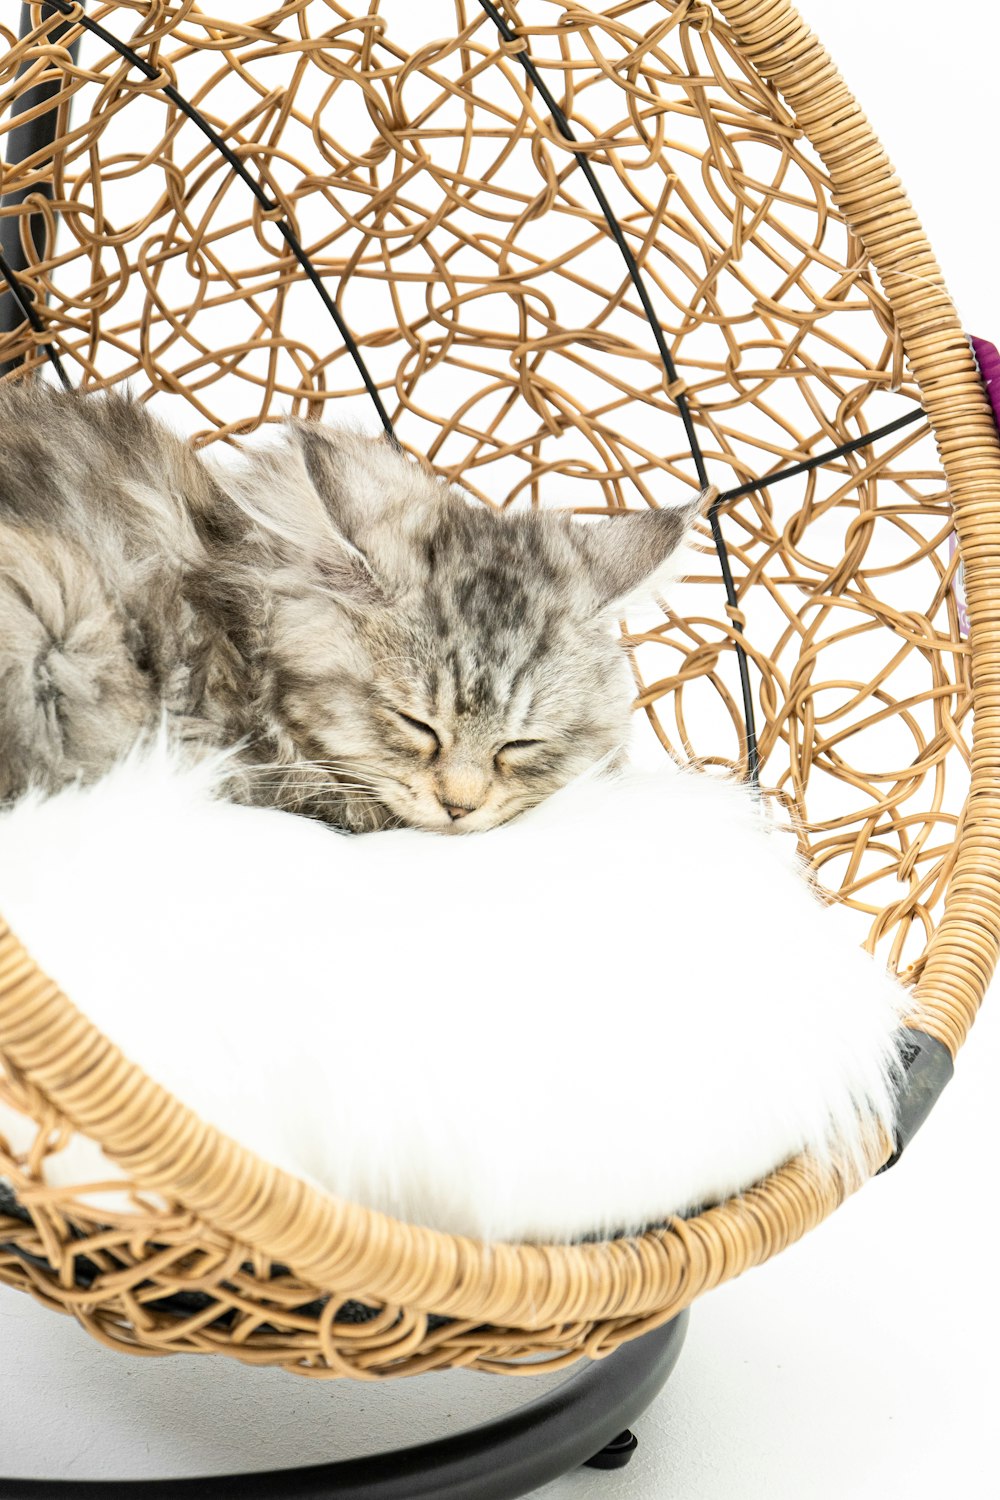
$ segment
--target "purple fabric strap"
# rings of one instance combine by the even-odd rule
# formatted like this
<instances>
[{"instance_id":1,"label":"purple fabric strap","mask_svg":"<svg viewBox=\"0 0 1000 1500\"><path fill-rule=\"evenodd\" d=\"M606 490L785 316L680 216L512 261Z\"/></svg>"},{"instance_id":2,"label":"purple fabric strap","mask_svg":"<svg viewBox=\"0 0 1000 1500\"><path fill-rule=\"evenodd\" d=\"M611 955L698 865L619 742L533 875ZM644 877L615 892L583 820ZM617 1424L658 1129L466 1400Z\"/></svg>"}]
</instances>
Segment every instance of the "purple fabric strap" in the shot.
<instances>
[{"instance_id":1,"label":"purple fabric strap","mask_svg":"<svg viewBox=\"0 0 1000 1500\"><path fill-rule=\"evenodd\" d=\"M989 397L995 421L1000 430L1000 352L993 343L970 335L970 340Z\"/></svg>"}]
</instances>

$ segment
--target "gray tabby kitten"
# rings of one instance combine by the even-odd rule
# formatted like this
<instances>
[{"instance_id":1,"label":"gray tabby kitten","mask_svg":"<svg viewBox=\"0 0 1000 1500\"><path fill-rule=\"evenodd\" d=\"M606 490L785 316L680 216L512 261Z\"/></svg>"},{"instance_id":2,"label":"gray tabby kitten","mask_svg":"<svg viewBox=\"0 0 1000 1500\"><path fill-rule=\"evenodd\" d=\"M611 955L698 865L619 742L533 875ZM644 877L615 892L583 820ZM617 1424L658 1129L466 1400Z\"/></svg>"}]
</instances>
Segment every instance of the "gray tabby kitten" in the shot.
<instances>
[{"instance_id":1,"label":"gray tabby kitten","mask_svg":"<svg viewBox=\"0 0 1000 1500\"><path fill-rule=\"evenodd\" d=\"M272 450L247 450L236 469L208 462L127 397L66 393L36 382L0 386L0 800L101 775L164 717L180 739L204 749L240 743L230 791L237 800L286 808L358 832L402 823L443 832L482 830L506 821L623 745L631 695L626 659L611 630L620 601L646 583L677 548L700 503L585 524L558 513L497 513L469 502L383 440L291 420Z\"/></svg>"}]
</instances>

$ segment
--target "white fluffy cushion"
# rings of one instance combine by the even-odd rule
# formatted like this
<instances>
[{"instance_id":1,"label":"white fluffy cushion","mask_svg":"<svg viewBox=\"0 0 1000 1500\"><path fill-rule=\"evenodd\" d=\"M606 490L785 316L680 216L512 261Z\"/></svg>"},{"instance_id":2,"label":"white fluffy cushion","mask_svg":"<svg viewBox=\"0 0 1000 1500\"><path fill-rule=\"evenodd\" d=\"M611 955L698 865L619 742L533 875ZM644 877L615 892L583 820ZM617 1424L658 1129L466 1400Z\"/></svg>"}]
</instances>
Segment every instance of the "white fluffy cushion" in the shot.
<instances>
[{"instance_id":1,"label":"white fluffy cushion","mask_svg":"<svg viewBox=\"0 0 1000 1500\"><path fill-rule=\"evenodd\" d=\"M865 1129L891 1120L894 1032L905 993L841 933L798 874L787 834L768 833L743 790L673 768L582 780L510 826L482 835L449 838L408 830L349 838L279 812L243 809L212 799L212 768L181 772L161 744L94 787L19 806L0 817L0 909L46 971L132 1059L202 1115L262 1155L348 1198L430 1226L487 1237L560 1239L646 1225L745 1188L804 1147L858 1161ZM50 1168L78 1182L108 1177L108 1163L85 1142Z\"/></svg>"}]
</instances>

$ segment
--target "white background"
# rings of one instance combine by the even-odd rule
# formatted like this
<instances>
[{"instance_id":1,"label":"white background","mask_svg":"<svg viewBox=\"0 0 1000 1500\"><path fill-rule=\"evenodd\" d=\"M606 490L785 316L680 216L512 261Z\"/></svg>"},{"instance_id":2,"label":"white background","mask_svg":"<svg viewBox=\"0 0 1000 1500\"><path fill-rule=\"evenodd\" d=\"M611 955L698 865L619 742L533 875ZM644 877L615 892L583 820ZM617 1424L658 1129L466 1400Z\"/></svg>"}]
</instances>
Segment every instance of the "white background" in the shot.
<instances>
[{"instance_id":1,"label":"white background","mask_svg":"<svg viewBox=\"0 0 1000 1500\"><path fill-rule=\"evenodd\" d=\"M544 1500L889 1500L988 1499L1000 1493L995 1451L1000 1313L994 1257L1000 1019L989 1004L929 1125L894 1172L871 1184L825 1225L773 1262L696 1304L682 1361L656 1405L636 1424L641 1446L630 1468L616 1475L581 1470L540 1492ZM305 1383L272 1371L248 1371L219 1359L132 1360L94 1346L76 1326L0 1289L0 1473L94 1477L181 1474L317 1462L438 1435L516 1404L529 1393L523 1383L456 1373L379 1387ZM967 0L949 9L927 0L802 0L800 8L825 41L888 147L932 240L967 328L1000 343L1000 166L994 140L1000 22L993 0Z\"/></svg>"}]
</instances>

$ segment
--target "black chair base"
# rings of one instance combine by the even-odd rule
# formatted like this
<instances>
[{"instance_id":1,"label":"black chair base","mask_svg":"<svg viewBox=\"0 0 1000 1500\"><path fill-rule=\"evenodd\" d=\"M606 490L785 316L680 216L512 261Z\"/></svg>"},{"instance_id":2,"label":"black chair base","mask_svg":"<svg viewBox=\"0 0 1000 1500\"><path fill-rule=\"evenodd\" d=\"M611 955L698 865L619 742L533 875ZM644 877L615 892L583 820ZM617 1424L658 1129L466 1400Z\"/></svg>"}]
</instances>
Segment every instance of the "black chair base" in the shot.
<instances>
[{"instance_id":1,"label":"black chair base","mask_svg":"<svg viewBox=\"0 0 1000 1500\"><path fill-rule=\"evenodd\" d=\"M604 1360L583 1365L559 1386L511 1414L441 1440L362 1458L294 1469L211 1477L114 1481L0 1480L0 1500L185 1500L515 1500L584 1463L599 1469L620 1468L629 1461L638 1443L628 1428L663 1387L679 1356L689 1316L686 1311L667 1324L627 1344Z\"/></svg>"}]
</instances>

